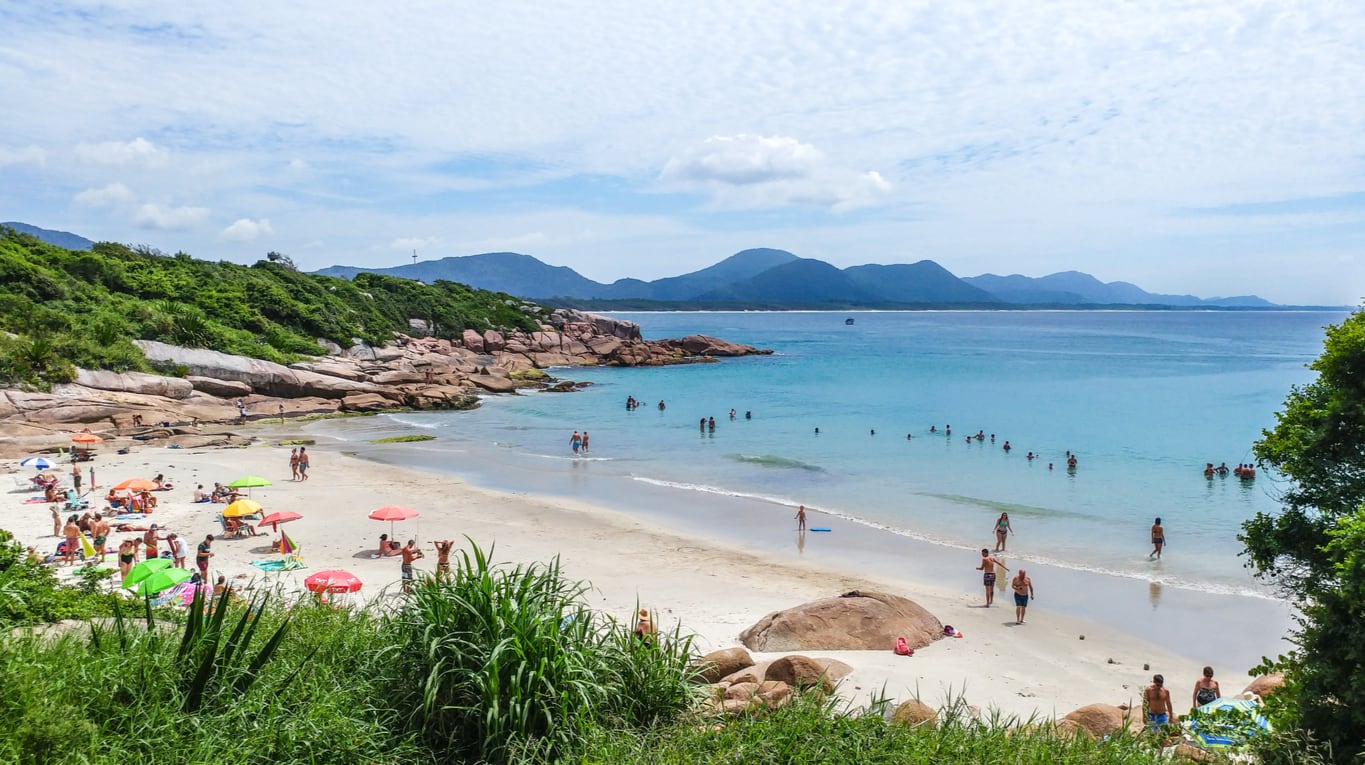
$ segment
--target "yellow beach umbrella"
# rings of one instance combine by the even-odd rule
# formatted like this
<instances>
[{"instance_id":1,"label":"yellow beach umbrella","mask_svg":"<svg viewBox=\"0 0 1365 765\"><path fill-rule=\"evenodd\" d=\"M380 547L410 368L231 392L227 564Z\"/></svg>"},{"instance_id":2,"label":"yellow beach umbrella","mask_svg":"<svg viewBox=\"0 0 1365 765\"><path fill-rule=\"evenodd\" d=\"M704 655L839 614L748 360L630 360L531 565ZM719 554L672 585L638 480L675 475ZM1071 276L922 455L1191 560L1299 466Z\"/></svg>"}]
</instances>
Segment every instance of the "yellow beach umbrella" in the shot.
<instances>
[{"instance_id":1,"label":"yellow beach umbrella","mask_svg":"<svg viewBox=\"0 0 1365 765\"><path fill-rule=\"evenodd\" d=\"M222 514L227 518L234 518L253 515L263 512L263 507L259 503L249 499L239 499L226 506Z\"/></svg>"}]
</instances>

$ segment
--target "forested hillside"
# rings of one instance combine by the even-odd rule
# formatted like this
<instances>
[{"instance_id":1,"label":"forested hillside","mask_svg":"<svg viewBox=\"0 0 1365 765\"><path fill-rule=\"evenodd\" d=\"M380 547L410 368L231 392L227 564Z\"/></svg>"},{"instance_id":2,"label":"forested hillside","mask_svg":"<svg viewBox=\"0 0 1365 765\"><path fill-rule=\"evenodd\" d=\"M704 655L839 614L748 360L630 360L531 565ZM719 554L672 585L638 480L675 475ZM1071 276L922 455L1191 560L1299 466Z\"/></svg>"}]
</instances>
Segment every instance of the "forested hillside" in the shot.
<instances>
[{"instance_id":1,"label":"forested hillside","mask_svg":"<svg viewBox=\"0 0 1365 765\"><path fill-rule=\"evenodd\" d=\"M410 332L409 319L427 320L438 337L457 337L465 328L536 329L544 310L513 297L448 282L430 284L376 274L358 274L353 281L298 272L284 259L245 265L197 260L182 252L170 256L141 247L135 249L116 243L98 243L89 251L64 249L0 226L0 385L22 382L42 384L70 380L76 366L99 369L151 371L133 339L158 340L183 346L207 348L285 363L324 352L318 338L349 346L355 337L379 345L398 332Z\"/></svg>"}]
</instances>

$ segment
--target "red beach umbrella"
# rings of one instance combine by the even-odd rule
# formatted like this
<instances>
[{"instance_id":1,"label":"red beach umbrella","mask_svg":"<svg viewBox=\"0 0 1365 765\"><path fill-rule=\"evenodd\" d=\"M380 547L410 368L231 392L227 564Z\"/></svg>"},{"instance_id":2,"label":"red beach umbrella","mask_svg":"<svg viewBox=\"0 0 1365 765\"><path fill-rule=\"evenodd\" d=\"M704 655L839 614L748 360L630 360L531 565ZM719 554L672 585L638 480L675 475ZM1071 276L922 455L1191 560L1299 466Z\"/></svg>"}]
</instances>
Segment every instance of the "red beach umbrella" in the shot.
<instances>
[{"instance_id":1,"label":"red beach umbrella","mask_svg":"<svg viewBox=\"0 0 1365 765\"><path fill-rule=\"evenodd\" d=\"M397 521L407 520L419 516L418 512L410 508L390 505L378 508L370 513L368 517L375 520L388 521L391 523L390 537L394 535L394 528L393 523Z\"/></svg>"},{"instance_id":2,"label":"red beach umbrella","mask_svg":"<svg viewBox=\"0 0 1365 765\"><path fill-rule=\"evenodd\" d=\"M342 570L326 570L311 575L305 579L305 587L312 592L321 593L351 593L361 590L363 582L353 574Z\"/></svg>"},{"instance_id":3,"label":"red beach umbrella","mask_svg":"<svg viewBox=\"0 0 1365 765\"><path fill-rule=\"evenodd\" d=\"M258 522L257 526L266 525L270 525L277 528L277 524L300 519L304 516L294 511L277 511L265 516Z\"/></svg>"}]
</instances>

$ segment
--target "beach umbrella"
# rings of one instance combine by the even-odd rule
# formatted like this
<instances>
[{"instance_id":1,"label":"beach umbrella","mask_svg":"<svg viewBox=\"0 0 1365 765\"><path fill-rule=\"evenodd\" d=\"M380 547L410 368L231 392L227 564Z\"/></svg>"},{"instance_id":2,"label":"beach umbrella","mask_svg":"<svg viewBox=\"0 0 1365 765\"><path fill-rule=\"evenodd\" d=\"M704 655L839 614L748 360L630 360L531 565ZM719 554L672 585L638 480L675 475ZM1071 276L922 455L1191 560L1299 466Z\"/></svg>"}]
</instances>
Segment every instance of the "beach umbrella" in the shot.
<instances>
[{"instance_id":1,"label":"beach umbrella","mask_svg":"<svg viewBox=\"0 0 1365 765\"><path fill-rule=\"evenodd\" d=\"M151 558L136 564L122 580L122 587L128 588L143 581L156 572L169 568L172 564L171 559L161 558Z\"/></svg>"},{"instance_id":2,"label":"beach umbrella","mask_svg":"<svg viewBox=\"0 0 1365 765\"><path fill-rule=\"evenodd\" d=\"M281 534L282 534L280 542L280 552L283 554L294 554L298 552L299 546L289 537L287 533L282 531Z\"/></svg>"},{"instance_id":3,"label":"beach umbrella","mask_svg":"<svg viewBox=\"0 0 1365 765\"><path fill-rule=\"evenodd\" d=\"M73 443L87 445L91 445L103 442L102 438L91 433L86 432L78 434L71 439Z\"/></svg>"},{"instance_id":4,"label":"beach umbrella","mask_svg":"<svg viewBox=\"0 0 1365 765\"><path fill-rule=\"evenodd\" d=\"M263 507L258 503L249 499L239 499L225 506L222 515L227 518L235 518L253 515L263 512Z\"/></svg>"},{"instance_id":5,"label":"beach umbrella","mask_svg":"<svg viewBox=\"0 0 1365 765\"><path fill-rule=\"evenodd\" d=\"M410 508L390 505L378 508L371 512L368 517L375 520L385 521L389 521L391 525L390 538L394 533L394 522L406 520L419 516L418 512Z\"/></svg>"},{"instance_id":6,"label":"beach umbrella","mask_svg":"<svg viewBox=\"0 0 1365 765\"><path fill-rule=\"evenodd\" d=\"M305 579L305 587L312 592L321 593L349 593L359 591L362 586L361 580L353 574L342 570L326 570L311 575Z\"/></svg>"},{"instance_id":7,"label":"beach umbrella","mask_svg":"<svg viewBox=\"0 0 1365 765\"><path fill-rule=\"evenodd\" d=\"M193 572L183 568L165 568L152 574L138 584L135 593L144 596L154 595L183 583L187 581L193 577Z\"/></svg>"},{"instance_id":8,"label":"beach umbrella","mask_svg":"<svg viewBox=\"0 0 1365 765\"><path fill-rule=\"evenodd\" d=\"M39 456L26 458L19 464L24 467L33 467L40 471L52 468L55 464L46 458Z\"/></svg>"},{"instance_id":9,"label":"beach umbrella","mask_svg":"<svg viewBox=\"0 0 1365 765\"><path fill-rule=\"evenodd\" d=\"M267 479L256 476L243 476L227 484L228 488L248 488L269 486L273 483Z\"/></svg>"},{"instance_id":10,"label":"beach umbrella","mask_svg":"<svg viewBox=\"0 0 1365 765\"><path fill-rule=\"evenodd\" d=\"M300 519L304 516L300 514L292 511L277 511L265 516L259 521L257 525L270 525L278 531L278 524Z\"/></svg>"},{"instance_id":11,"label":"beach umbrella","mask_svg":"<svg viewBox=\"0 0 1365 765\"><path fill-rule=\"evenodd\" d=\"M150 491L157 488L155 482L149 479L141 478L131 478L114 485L112 488L117 491L126 491L131 492Z\"/></svg>"},{"instance_id":12,"label":"beach umbrella","mask_svg":"<svg viewBox=\"0 0 1365 765\"><path fill-rule=\"evenodd\" d=\"M1270 727L1261 707L1255 701L1233 698L1220 698L1197 708L1190 718L1188 724L1190 731L1205 746L1212 748L1222 748L1238 746L1253 737L1269 731Z\"/></svg>"}]
</instances>

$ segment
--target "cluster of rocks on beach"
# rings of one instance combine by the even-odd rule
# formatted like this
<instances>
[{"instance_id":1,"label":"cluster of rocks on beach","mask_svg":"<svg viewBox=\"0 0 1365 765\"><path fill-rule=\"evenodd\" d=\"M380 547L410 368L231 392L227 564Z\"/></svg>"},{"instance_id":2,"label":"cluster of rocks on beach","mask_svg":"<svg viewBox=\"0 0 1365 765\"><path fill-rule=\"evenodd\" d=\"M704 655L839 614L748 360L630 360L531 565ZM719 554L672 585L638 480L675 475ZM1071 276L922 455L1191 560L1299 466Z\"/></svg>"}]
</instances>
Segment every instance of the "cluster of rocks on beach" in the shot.
<instances>
[{"instance_id":1,"label":"cluster of rocks on beach","mask_svg":"<svg viewBox=\"0 0 1365 765\"><path fill-rule=\"evenodd\" d=\"M221 442L223 434L196 434L192 425L241 421L240 400L249 420L405 409L465 409L475 407L482 393L512 393L525 387L569 392L578 384L554 379L540 370L552 367L593 366L649 366L713 361L717 358L772 352L701 335L645 341L636 323L559 308L538 331L465 330L459 340L433 337L424 321L411 320L413 335L396 334L392 342L378 348L359 341L348 348L320 340L329 355L287 365L205 349L181 347L154 341L136 341L152 365L168 375L80 369L72 383L54 385L50 392L0 388L0 436L7 444L0 452L27 453L47 445L64 444L71 431L89 428L94 432L134 432L148 438L178 438L185 447Z\"/></svg>"}]
</instances>

